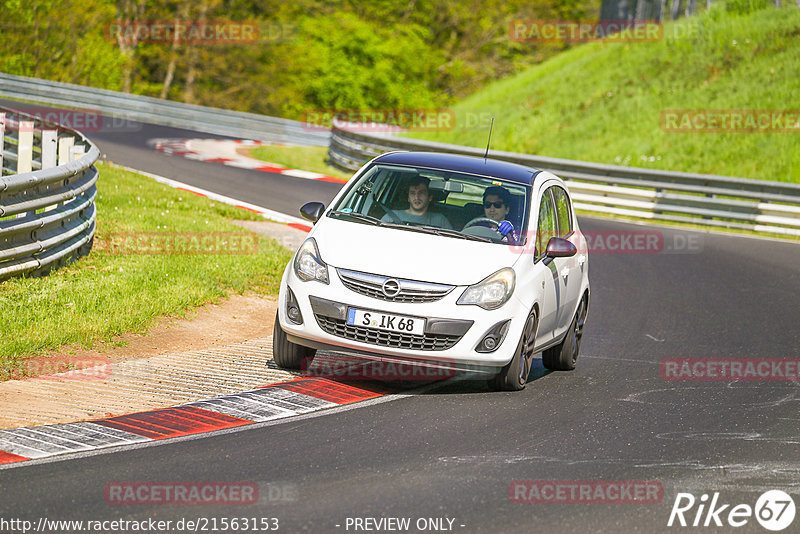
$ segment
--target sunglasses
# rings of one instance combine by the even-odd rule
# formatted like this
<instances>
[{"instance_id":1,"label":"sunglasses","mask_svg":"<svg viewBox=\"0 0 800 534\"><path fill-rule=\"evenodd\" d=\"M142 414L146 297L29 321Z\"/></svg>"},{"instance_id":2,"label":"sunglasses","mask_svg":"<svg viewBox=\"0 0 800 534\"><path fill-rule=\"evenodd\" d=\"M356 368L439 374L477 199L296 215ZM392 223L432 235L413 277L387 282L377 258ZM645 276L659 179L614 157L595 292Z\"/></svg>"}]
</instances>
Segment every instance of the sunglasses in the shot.
<instances>
[{"instance_id":1,"label":"sunglasses","mask_svg":"<svg viewBox=\"0 0 800 534\"><path fill-rule=\"evenodd\" d=\"M501 201L493 202L484 201L483 206L487 209L493 206L496 208L501 208L504 206L504 202Z\"/></svg>"}]
</instances>

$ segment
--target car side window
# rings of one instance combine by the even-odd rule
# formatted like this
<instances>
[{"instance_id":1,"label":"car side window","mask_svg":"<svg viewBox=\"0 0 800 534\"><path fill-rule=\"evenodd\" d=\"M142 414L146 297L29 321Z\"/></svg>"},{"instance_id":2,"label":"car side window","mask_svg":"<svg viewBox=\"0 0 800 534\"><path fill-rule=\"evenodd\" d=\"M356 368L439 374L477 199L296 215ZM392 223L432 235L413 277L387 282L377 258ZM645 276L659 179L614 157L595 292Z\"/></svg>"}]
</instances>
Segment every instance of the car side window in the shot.
<instances>
[{"instance_id":1,"label":"car side window","mask_svg":"<svg viewBox=\"0 0 800 534\"><path fill-rule=\"evenodd\" d=\"M544 255L549 240L556 235L556 216L552 198L552 187L546 190L542 196L540 205L537 228L537 242L535 254L535 262Z\"/></svg>"},{"instance_id":2,"label":"car side window","mask_svg":"<svg viewBox=\"0 0 800 534\"><path fill-rule=\"evenodd\" d=\"M554 186L550 188L553 194L555 203L557 222L558 220L558 237L565 238L573 231L572 221L569 198L567 192L562 188L558 186Z\"/></svg>"}]
</instances>

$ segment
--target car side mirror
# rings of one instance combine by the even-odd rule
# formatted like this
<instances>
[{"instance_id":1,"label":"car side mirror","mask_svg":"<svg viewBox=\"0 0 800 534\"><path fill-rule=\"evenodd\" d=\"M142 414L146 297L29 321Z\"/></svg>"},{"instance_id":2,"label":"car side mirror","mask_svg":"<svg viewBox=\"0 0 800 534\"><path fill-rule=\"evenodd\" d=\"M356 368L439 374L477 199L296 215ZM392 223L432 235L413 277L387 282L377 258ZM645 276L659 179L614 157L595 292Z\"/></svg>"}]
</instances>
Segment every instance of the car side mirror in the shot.
<instances>
[{"instance_id":1,"label":"car side mirror","mask_svg":"<svg viewBox=\"0 0 800 534\"><path fill-rule=\"evenodd\" d=\"M547 244L545 255L550 258L563 257L571 257L577 254L577 249L573 243L565 239L557 237L552 237Z\"/></svg>"},{"instance_id":2,"label":"car side mirror","mask_svg":"<svg viewBox=\"0 0 800 534\"><path fill-rule=\"evenodd\" d=\"M315 223L318 221L325 209L325 205L320 202L308 202L301 207L300 210L301 215L306 219L311 221Z\"/></svg>"}]
</instances>

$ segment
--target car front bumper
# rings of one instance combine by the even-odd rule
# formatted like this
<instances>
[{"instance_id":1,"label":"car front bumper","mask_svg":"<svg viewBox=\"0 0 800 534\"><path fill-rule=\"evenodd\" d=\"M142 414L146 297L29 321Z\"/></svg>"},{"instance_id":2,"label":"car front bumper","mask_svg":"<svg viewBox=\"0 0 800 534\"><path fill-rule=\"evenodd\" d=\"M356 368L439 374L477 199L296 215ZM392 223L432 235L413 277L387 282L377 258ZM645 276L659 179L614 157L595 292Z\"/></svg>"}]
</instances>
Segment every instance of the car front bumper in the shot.
<instances>
[{"instance_id":1,"label":"car front bumper","mask_svg":"<svg viewBox=\"0 0 800 534\"><path fill-rule=\"evenodd\" d=\"M331 348L351 351L375 358L393 357L397 359L435 365L440 364L458 368L500 368L512 359L529 311L528 307L514 296L498 309L488 310L472 305L455 304L467 286L458 286L439 300L432 302L396 302L379 299L350 290L343 283L334 267L329 265L329 284L312 281L305 282L297 278L290 262L285 271L280 288L278 314L280 323L291 342L316 348ZM349 307L398 315L424 318L427 322L422 336L345 324ZM476 349L487 334L503 322L509 322L503 339L493 352L478 352ZM288 319L287 298L289 287L302 316L302 325Z\"/></svg>"}]
</instances>

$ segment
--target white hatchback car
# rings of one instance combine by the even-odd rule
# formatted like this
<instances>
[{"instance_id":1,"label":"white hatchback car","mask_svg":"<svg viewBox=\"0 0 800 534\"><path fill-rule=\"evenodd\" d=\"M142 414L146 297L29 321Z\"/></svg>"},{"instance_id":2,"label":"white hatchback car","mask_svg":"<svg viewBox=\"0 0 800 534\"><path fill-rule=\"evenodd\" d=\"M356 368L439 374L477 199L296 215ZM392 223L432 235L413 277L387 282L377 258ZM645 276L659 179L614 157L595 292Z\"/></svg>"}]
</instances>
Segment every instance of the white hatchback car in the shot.
<instances>
[{"instance_id":1,"label":"white hatchback car","mask_svg":"<svg viewBox=\"0 0 800 534\"><path fill-rule=\"evenodd\" d=\"M354 352L369 358L489 373L493 389L518 390L525 387L534 354L541 351L545 368L566 371L575 368L589 303L588 254L565 183L553 174L506 162L448 154L417 152L392 152L375 158L360 169L333 200L329 209L315 201L302 206L301 213L316 224L283 273L274 332L274 360L279 366L297 369L319 349Z\"/></svg>"}]
</instances>

